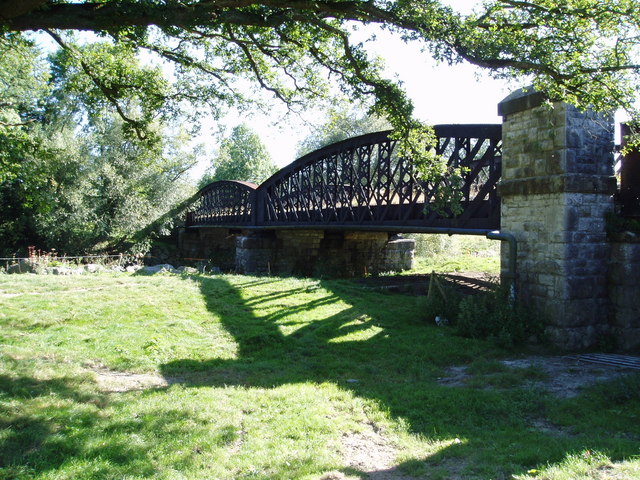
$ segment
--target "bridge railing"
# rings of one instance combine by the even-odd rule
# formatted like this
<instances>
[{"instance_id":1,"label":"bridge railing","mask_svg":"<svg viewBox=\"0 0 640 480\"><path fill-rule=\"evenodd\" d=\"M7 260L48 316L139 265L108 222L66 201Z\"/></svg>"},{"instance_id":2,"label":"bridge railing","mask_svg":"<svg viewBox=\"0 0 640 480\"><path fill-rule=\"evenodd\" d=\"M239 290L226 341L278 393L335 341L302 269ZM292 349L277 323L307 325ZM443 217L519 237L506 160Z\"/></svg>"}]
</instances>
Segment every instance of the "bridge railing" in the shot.
<instances>
[{"instance_id":1,"label":"bridge railing","mask_svg":"<svg viewBox=\"0 0 640 480\"><path fill-rule=\"evenodd\" d=\"M317 227L378 226L410 227L421 226L494 229L499 227L499 200L497 196L497 185L501 171L501 125L441 125L434 127L437 140L436 153L444 157L450 167L464 167L463 184L459 188L462 211L461 215L433 208L439 189L452 186L447 176L435 183L427 183L421 180L410 159L402 157L395 152L396 141L389 138L389 132L377 132L345 140L325 147L302 157L275 174L256 188L249 188L237 182L217 182L204 188L200 203L189 218L189 225L243 225L285 227L289 225Z\"/></svg>"},{"instance_id":2,"label":"bridge railing","mask_svg":"<svg viewBox=\"0 0 640 480\"><path fill-rule=\"evenodd\" d=\"M256 209L258 224L278 226L305 225L345 226L349 225L438 226L493 228L499 227L499 204L496 188L500 175L501 145L501 125L441 125L434 128L437 139L436 153L447 159L448 166L465 168L461 196L462 215L456 216L452 211L444 212L431 208L439 189L450 185L447 176L436 184L428 184L420 179L411 159L401 157L395 153L396 141L389 138L389 132L378 132L350 139L331 145L302 157L275 174L258 188Z\"/></svg>"},{"instance_id":3,"label":"bridge railing","mask_svg":"<svg viewBox=\"0 0 640 480\"><path fill-rule=\"evenodd\" d=\"M248 182L234 181L217 181L203 187L200 191L198 200L187 213L186 226L205 225L236 225L240 226L254 224L254 215L255 193L257 185Z\"/></svg>"}]
</instances>

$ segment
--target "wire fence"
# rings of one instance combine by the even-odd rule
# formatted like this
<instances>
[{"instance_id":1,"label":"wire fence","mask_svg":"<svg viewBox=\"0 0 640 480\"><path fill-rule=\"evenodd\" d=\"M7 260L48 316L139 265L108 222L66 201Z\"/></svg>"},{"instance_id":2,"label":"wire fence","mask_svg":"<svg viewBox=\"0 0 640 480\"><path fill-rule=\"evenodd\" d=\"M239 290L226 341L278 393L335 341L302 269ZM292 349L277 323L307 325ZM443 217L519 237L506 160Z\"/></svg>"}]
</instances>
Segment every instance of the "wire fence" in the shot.
<instances>
[{"instance_id":1,"label":"wire fence","mask_svg":"<svg viewBox=\"0 0 640 480\"><path fill-rule=\"evenodd\" d=\"M7 261L18 261L22 260L29 261L35 261L40 258L48 258L54 260L65 261L63 260L94 259L123 258L131 258L133 257L140 258L142 257L128 254L118 254L116 255L85 255L77 256L55 255L45 255L26 257L20 257L16 256L8 257L0 257L0 262Z\"/></svg>"},{"instance_id":2,"label":"wire fence","mask_svg":"<svg viewBox=\"0 0 640 480\"><path fill-rule=\"evenodd\" d=\"M37 270L41 268L78 266L93 264L99 264L105 266L118 266L122 267L127 265L144 263L144 256L140 255L125 254L101 255L61 255L54 251L50 252L45 252L29 248L29 252L28 256L22 256L0 257L0 271L12 273L23 273Z\"/></svg>"},{"instance_id":3,"label":"wire fence","mask_svg":"<svg viewBox=\"0 0 640 480\"><path fill-rule=\"evenodd\" d=\"M212 269L210 258L201 258L173 256L169 259L165 256L134 254L94 255L60 255L56 253L35 251L34 255L26 257L13 256L9 257L0 257L0 273L34 273L51 272L52 268L58 267L63 268L85 267L91 264L98 264L99 266L122 271L125 267L162 264L194 266L203 270Z\"/></svg>"}]
</instances>

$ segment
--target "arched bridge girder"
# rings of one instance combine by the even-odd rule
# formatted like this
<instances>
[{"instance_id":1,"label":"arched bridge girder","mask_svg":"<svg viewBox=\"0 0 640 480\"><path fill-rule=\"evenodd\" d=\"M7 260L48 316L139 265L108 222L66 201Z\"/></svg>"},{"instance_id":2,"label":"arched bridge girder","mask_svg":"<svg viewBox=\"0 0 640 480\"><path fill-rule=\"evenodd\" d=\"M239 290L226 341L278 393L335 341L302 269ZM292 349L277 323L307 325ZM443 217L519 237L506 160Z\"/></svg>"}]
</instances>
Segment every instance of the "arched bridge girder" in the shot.
<instances>
[{"instance_id":1,"label":"arched bridge girder","mask_svg":"<svg viewBox=\"0 0 640 480\"><path fill-rule=\"evenodd\" d=\"M389 131L364 135L330 145L302 157L275 174L250 193L252 206L239 208L237 204L246 205L247 198L229 193L229 186L216 186L217 182L205 187L199 215L193 216L190 225L210 225L272 227L306 226L310 228L386 227L402 228L409 232L414 227L499 229L500 205L497 195L497 185L501 171L501 125L440 125L434 127L437 139L436 153L446 158L448 166L465 168L462 185L454 186L446 176L436 184L428 184L419 178L410 159L400 157L395 153L396 141L389 138ZM458 215L432 207L441 189L454 187L460 192L462 212ZM242 211L236 222L227 212ZM218 205L219 200L230 205Z\"/></svg>"},{"instance_id":2,"label":"arched bridge girder","mask_svg":"<svg viewBox=\"0 0 640 480\"><path fill-rule=\"evenodd\" d=\"M222 180L211 183L201 189L196 202L187 213L187 225L191 226L200 225L233 225L244 226L253 224L254 218L255 192L258 185L248 182Z\"/></svg>"}]
</instances>

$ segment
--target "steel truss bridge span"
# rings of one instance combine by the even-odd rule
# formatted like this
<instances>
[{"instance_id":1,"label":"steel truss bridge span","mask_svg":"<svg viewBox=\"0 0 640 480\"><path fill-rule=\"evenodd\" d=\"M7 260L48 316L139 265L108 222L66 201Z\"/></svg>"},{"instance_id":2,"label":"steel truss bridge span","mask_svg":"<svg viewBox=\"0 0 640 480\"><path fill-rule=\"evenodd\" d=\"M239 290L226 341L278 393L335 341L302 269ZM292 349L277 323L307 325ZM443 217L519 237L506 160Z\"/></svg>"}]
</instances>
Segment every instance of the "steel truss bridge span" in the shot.
<instances>
[{"instance_id":1,"label":"steel truss bridge span","mask_svg":"<svg viewBox=\"0 0 640 480\"><path fill-rule=\"evenodd\" d=\"M307 154L282 169L258 186L246 182L220 181L209 184L200 190L198 198L187 214L186 227L268 228L351 229L355 230L420 231L497 230L500 225L500 202L496 191L501 172L501 125L438 125L434 127L437 140L434 152L446 159L448 167L464 167L463 185L456 185L446 176L436 183L421 181L411 159L395 153L397 141L389 138L390 131L372 133L348 139ZM456 190L460 194L462 211L457 216L449 209L433 209L438 194L443 188Z\"/></svg>"}]
</instances>

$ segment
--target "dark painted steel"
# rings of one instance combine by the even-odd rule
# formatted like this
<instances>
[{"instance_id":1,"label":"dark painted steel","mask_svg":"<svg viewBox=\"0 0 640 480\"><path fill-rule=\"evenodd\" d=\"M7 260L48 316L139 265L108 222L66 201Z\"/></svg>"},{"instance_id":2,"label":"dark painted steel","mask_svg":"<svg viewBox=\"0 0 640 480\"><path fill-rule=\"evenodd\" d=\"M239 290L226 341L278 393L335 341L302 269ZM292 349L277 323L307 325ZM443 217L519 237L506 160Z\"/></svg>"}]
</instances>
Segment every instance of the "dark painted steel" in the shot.
<instances>
[{"instance_id":1,"label":"dark painted steel","mask_svg":"<svg viewBox=\"0 0 640 480\"><path fill-rule=\"evenodd\" d=\"M203 187L199 193L199 199L187 213L186 226L230 224L236 226L245 226L253 224L253 216L256 185L248 182L234 181L217 181Z\"/></svg>"},{"instance_id":2,"label":"dark painted steel","mask_svg":"<svg viewBox=\"0 0 640 480\"><path fill-rule=\"evenodd\" d=\"M446 159L448 166L465 168L464 181L460 187L462 213L456 216L450 211L438 212L431 206L443 188L452 188L451 179L446 177L435 183L427 183L420 180L411 160L395 154L396 141L389 138L389 131L367 134L330 145L302 157L273 175L255 190L219 181L204 188L200 203L189 217L188 226L232 225L265 228L371 228L386 227L414 232L423 228L493 230L499 228L500 206L496 188L501 172L501 125L442 125L434 127L437 139L436 153Z\"/></svg>"},{"instance_id":3,"label":"dark painted steel","mask_svg":"<svg viewBox=\"0 0 640 480\"><path fill-rule=\"evenodd\" d=\"M621 207L621 213L626 216L640 217L640 150L636 147L628 149L628 138L632 132L630 127L626 124L621 124L622 148L629 150L621 157L620 182L620 188L617 197L617 202Z\"/></svg>"}]
</instances>

